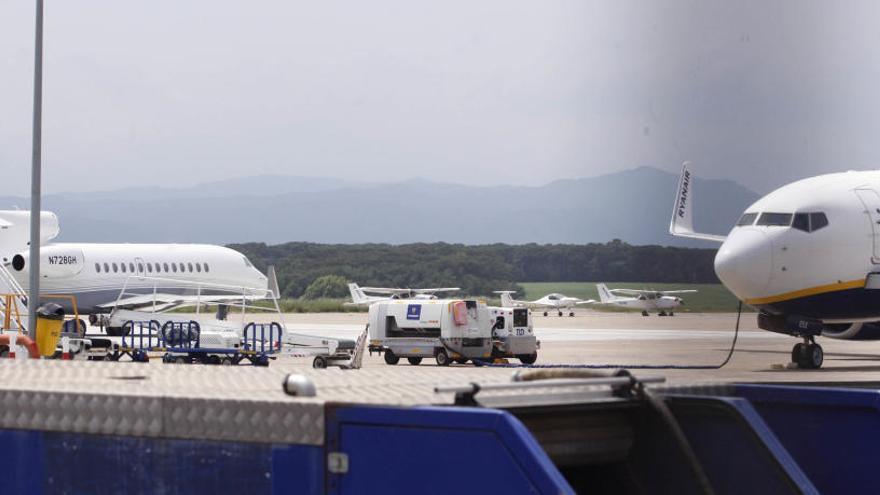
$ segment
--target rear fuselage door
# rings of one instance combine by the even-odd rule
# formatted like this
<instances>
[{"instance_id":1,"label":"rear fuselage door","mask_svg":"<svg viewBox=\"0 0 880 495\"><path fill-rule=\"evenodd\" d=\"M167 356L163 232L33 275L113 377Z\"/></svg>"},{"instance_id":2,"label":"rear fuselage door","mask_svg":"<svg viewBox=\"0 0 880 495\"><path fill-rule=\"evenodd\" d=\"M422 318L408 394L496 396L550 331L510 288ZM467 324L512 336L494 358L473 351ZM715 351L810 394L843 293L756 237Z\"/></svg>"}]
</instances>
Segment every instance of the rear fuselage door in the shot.
<instances>
[{"instance_id":1,"label":"rear fuselage door","mask_svg":"<svg viewBox=\"0 0 880 495\"><path fill-rule=\"evenodd\" d=\"M855 192L865 208L865 212L871 225L871 231L873 247L872 254L872 263L880 263L880 196L875 189L856 189Z\"/></svg>"}]
</instances>

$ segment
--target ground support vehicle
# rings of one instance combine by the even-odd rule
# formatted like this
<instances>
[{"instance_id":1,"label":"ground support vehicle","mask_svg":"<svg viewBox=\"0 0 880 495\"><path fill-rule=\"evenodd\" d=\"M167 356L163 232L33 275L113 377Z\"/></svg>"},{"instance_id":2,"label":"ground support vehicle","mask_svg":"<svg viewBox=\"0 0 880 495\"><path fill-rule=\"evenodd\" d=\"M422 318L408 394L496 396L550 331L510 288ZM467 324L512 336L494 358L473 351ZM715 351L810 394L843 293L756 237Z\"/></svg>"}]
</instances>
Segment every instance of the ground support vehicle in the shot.
<instances>
[{"instance_id":1,"label":"ground support vehicle","mask_svg":"<svg viewBox=\"0 0 880 495\"><path fill-rule=\"evenodd\" d=\"M370 350L384 353L385 362L390 365L396 365L401 358L406 358L411 365L419 365L424 358L433 357L438 365L447 366L453 362L464 363L472 359L490 359L492 354L492 327L494 323L485 302L474 300L449 299L445 300L407 301L391 301L374 303L370 308L369 319Z\"/></svg>"},{"instance_id":2,"label":"ground support vehicle","mask_svg":"<svg viewBox=\"0 0 880 495\"><path fill-rule=\"evenodd\" d=\"M493 345L492 358L517 358L524 364L534 364L537 359L537 351L541 346L534 334L530 309L524 308L514 308L490 307L489 311L494 321L494 325L492 329Z\"/></svg>"}]
</instances>

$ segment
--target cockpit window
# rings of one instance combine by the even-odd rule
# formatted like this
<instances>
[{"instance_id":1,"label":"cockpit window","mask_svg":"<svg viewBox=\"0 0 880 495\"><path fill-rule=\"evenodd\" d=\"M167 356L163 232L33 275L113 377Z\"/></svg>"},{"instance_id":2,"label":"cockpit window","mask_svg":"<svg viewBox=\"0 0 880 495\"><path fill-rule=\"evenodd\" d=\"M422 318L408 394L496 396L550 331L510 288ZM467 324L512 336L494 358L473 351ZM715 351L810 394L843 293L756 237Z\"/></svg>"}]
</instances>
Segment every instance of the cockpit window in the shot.
<instances>
[{"instance_id":1,"label":"cockpit window","mask_svg":"<svg viewBox=\"0 0 880 495\"><path fill-rule=\"evenodd\" d=\"M758 215L757 213L744 213L740 218L736 224L738 226L747 226L753 224Z\"/></svg>"},{"instance_id":2,"label":"cockpit window","mask_svg":"<svg viewBox=\"0 0 880 495\"><path fill-rule=\"evenodd\" d=\"M820 212L810 214L811 226L811 231L815 231L824 227L828 225L828 220L825 214L821 212Z\"/></svg>"},{"instance_id":3,"label":"cockpit window","mask_svg":"<svg viewBox=\"0 0 880 495\"><path fill-rule=\"evenodd\" d=\"M764 212L759 218L756 225L767 226L780 226L787 227L791 225L793 215L790 213L778 213Z\"/></svg>"},{"instance_id":4,"label":"cockpit window","mask_svg":"<svg viewBox=\"0 0 880 495\"><path fill-rule=\"evenodd\" d=\"M793 228L807 232L812 232L822 228L828 225L828 221L826 215L821 212L814 212L812 213L798 213L794 215L794 220L792 224Z\"/></svg>"},{"instance_id":5,"label":"cockpit window","mask_svg":"<svg viewBox=\"0 0 880 495\"><path fill-rule=\"evenodd\" d=\"M253 266L249 260L245 257L243 255L242 259L243 257L244 262L247 267L251 267Z\"/></svg>"},{"instance_id":6,"label":"cockpit window","mask_svg":"<svg viewBox=\"0 0 880 495\"><path fill-rule=\"evenodd\" d=\"M805 213L798 213L794 215L794 219L792 224L792 228L800 230L806 232L810 232L810 219L809 214Z\"/></svg>"}]
</instances>

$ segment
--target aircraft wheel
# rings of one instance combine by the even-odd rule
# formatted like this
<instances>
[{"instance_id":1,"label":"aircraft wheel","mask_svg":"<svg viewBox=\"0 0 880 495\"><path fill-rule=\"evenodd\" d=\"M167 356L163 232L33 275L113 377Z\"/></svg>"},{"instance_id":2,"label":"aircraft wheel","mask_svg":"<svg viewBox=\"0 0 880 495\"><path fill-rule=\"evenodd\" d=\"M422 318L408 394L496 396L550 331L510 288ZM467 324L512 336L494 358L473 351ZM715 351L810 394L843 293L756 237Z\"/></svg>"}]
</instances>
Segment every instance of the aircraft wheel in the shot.
<instances>
[{"instance_id":1,"label":"aircraft wheel","mask_svg":"<svg viewBox=\"0 0 880 495\"><path fill-rule=\"evenodd\" d=\"M822 348L819 344L812 343L805 346L805 349L802 355L804 363L806 369L819 369L822 365L824 361L824 352Z\"/></svg>"},{"instance_id":2,"label":"aircraft wheel","mask_svg":"<svg viewBox=\"0 0 880 495\"><path fill-rule=\"evenodd\" d=\"M662 311L657 315L663 317L667 316L668 315L664 312Z\"/></svg>"},{"instance_id":3,"label":"aircraft wheel","mask_svg":"<svg viewBox=\"0 0 880 495\"><path fill-rule=\"evenodd\" d=\"M643 317L648 317L649 315L647 311L642 311L642 313L641 313Z\"/></svg>"},{"instance_id":4,"label":"aircraft wheel","mask_svg":"<svg viewBox=\"0 0 880 495\"><path fill-rule=\"evenodd\" d=\"M530 365L535 363L537 359L537 353L531 353L533 354L519 355L517 357L523 364Z\"/></svg>"},{"instance_id":5,"label":"aircraft wheel","mask_svg":"<svg viewBox=\"0 0 880 495\"><path fill-rule=\"evenodd\" d=\"M798 364L800 367L803 360L802 355L804 354L804 350L805 344L801 343L798 343L793 346L791 353L791 362Z\"/></svg>"},{"instance_id":6,"label":"aircraft wheel","mask_svg":"<svg viewBox=\"0 0 880 495\"><path fill-rule=\"evenodd\" d=\"M548 312L545 311L543 314L544 317L547 317L548 316Z\"/></svg>"},{"instance_id":7,"label":"aircraft wheel","mask_svg":"<svg viewBox=\"0 0 880 495\"><path fill-rule=\"evenodd\" d=\"M442 349L436 354L435 359L438 366L448 366L450 363L450 359L448 355L445 350L446 349Z\"/></svg>"},{"instance_id":8,"label":"aircraft wheel","mask_svg":"<svg viewBox=\"0 0 880 495\"><path fill-rule=\"evenodd\" d=\"M413 356L407 358L408 362L412 365L419 365L422 361L422 357Z\"/></svg>"},{"instance_id":9,"label":"aircraft wheel","mask_svg":"<svg viewBox=\"0 0 880 495\"><path fill-rule=\"evenodd\" d=\"M400 359L394 352L389 349L385 351L384 355L384 359L387 365L397 365Z\"/></svg>"},{"instance_id":10,"label":"aircraft wheel","mask_svg":"<svg viewBox=\"0 0 880 495\"><path fill-rule=\"evenodd\" d=\"M313 368L318 369L325 369L327 366L327 359L322 356L316 356L314 359L312 364Z\"/></svg>"},{"instance_id":11,"label":"aircraft wheel","mask_svg":"<svg viewBox=\"0 0 880 495\"><path fill-rule=\"evenodd\" d=\"M561 311L559 311L558 314L559 317L562 317L563 316L563 312Z\"/></svg>"},{"instance_id":12,"label":"aircraft wheel","mask_svg":"<svg viewBox=\"0 0 880 495\"><path fill-rule=\"evenodd\" d=\"M83 337L87 331L87 327L85 321L82 319L77 319L75 324L74 322L74 325L75 331L79 337Z\"/></svg>"},{"instance_id":13,"label":"aircraft wheel","mask_svg":"<svg viewBox=\"0 0 880 495\"><path fill-rule=\"evenodd\" d=\"M573 311L569 313L569 317L574 317L575 315L575 314Z\"/></svg>"}]
</instances>

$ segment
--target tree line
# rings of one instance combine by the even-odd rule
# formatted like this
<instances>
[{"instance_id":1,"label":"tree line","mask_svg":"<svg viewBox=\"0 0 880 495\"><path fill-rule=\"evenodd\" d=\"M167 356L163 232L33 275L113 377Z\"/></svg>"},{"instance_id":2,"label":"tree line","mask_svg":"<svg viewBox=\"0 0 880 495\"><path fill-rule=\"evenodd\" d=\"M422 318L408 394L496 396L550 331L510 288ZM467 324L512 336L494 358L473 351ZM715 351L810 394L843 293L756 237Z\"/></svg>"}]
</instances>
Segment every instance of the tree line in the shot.
<instances>
[{"instance_id":1,"label":"tree line","mask_svg":"<svg viewBox=\"0 0 880 495\"><path fill-rule=\"evenodd\" d=\"M715 249L666 247L653 245L633 246L619 240L580 245L562 244L541 245L537 244L516 245L496 244L475 246L443 243L422 243L398 245L378 244L322 244L295 242L269 246L264 243L235 244L228 246L243 253L263 272L270 264L275 267L283 297L300 298L317 278L334 275L364 286L399 287L460 287L465 295L489 295L496 290L519 290L518 282L575 282L590 281L619 282L718 283L713 267Z\"/></svg>"}]
</instances>

